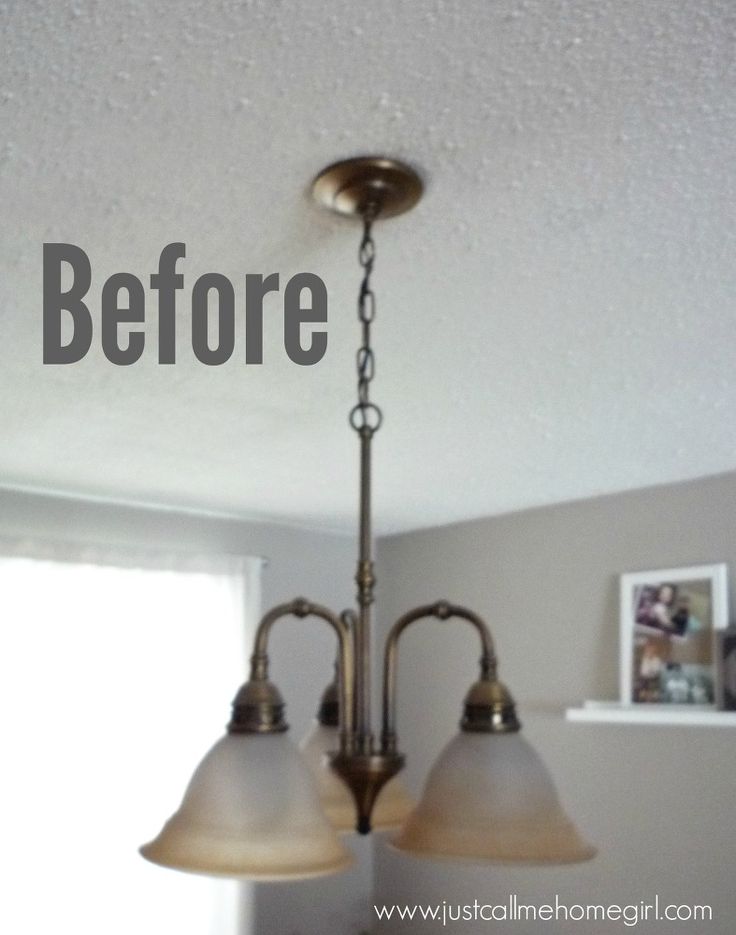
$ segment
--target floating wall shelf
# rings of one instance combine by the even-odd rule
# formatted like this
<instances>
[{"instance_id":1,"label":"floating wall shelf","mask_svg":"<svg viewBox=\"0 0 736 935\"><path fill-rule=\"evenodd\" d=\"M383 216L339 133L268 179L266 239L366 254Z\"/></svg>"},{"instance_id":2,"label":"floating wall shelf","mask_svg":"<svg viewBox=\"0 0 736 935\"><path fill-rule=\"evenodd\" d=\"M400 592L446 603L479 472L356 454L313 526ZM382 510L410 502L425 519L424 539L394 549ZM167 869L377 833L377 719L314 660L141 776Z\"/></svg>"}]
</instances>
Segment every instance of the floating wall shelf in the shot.
<instances>
[{"instance_id":1,"label":"floating wall shelf","mask_svg":"<svg viewBox=\"0 0 736 935\"><path fill-rule=\"evenodd\" d=\"M659 725L736 727L736 711L720 711L708 706L642 705L625 705L618 702L604 701L585 701L582 707L566 709L566 719L570 721L590 723L619 723L649 725Z\"/></svg>"}]
</instances>

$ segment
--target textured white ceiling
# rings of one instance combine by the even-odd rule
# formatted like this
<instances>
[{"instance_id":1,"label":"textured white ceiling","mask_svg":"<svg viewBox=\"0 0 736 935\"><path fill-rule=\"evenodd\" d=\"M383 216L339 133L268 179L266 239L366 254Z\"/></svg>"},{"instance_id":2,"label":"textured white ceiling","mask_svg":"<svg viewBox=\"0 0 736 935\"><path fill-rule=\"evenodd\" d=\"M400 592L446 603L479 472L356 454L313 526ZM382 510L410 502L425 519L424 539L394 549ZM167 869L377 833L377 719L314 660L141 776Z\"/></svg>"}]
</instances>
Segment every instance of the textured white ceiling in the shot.
<instances>
[{"instance_id":1,"label":"textured white ceiling","mask_svg":"<svg viewBox=\"0 0 736 935\"><path fill-rule=\"evenodd\" d=\"M353 400L357 229L314 208L307 197L308 180L326 163L349 155L384 151L418 164L427 182L426 198L412 214L378 227L375 397L387 414L376 444L376 526L383 533L736 469L734 333L734 153L736 5L730 0L521 0L437 2L173 2L27 0L0 4L4 48L0 63L0 149L1 483L349 529L356 504L355 441L345 422ZM195 361L188 346L188 301L180 301L179 363L167 368L155 363L155 307L147 291L150 347L138 365L115 368L96 350L75 366L52 367L41 364L41 243L66 240L87 249L95 274L91 305L98 308L101 281L123 269L148 279L166 242L186 242L185 297L202 271L224 271L236 284L242 304L244 273L315 271L326 280L330 298L329 353L317 367L297 368L282 352L279 302L269 303L263 366L244 366L242 342L229 364L211 369Z\"/></svg>"}]
</instances>

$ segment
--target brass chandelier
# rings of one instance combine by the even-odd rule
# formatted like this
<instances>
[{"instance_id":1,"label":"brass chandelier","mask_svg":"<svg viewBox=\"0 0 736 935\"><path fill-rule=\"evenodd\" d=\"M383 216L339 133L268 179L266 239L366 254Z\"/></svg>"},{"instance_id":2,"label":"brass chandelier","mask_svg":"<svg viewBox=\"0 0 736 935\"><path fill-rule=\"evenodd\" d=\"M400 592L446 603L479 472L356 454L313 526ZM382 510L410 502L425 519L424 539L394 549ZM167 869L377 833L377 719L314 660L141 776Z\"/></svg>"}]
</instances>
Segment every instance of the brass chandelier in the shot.
<instances>
[{"instance_id":1,"label":"brass chandelier","mask_svg":"<svg viewBox=\"0 0 736 935\"><path fill-rule=\"evenodd\" d=\"M395 623L386 640L383 662L382 730L377 744L371 726L370 635L375 582L371 524L371 444L383 416L369 395L375 367L370 333L377 309L371 281L375 257L373 222L406 212L418 202L424 189L420 177L409 165L380 156L344 160L325 169L313 182L313 195L323 207L363 221L359 255L363 276L357 301L362 343L357 353L358 399L349 416L360 443L359 553L356 573L357 609L338 613L301 597L273 608L263 616L256 633L250 677L235 696L227 732L208 753L195 772L178 811L140 852L154 863L190 872L266 880L316 876L341 871L353 860L336 833L354 827L364 835L374 828L401 826L394 847L419 856L499 862L560 863L585 860L595 855L563 811L552 779L538 755L522 738L511 693L497 678L497 656L488 626L473 610L442 600L410 610ZM404 764L396 733L396 676L399 639L409 625L428 618L465 621L474 628L481 644L480 673L465 697L460 733L446 746L431 771L421 800L415 808L396 776ZM300 751L285 737L284 701L269 677L268 640L273 625L286 616L321 619L333 628L338 642L337 679L324 693L316 724Z\"/></svg>"}]
</instances>

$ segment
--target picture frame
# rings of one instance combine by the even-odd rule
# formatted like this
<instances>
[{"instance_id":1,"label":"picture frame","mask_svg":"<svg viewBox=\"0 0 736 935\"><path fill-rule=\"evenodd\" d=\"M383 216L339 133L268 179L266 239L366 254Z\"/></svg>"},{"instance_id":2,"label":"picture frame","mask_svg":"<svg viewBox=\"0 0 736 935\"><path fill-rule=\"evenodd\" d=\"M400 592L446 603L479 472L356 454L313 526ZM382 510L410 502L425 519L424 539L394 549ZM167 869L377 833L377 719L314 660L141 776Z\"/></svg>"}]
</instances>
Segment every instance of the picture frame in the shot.
<instances>
[{"instance_id":1,"label":"picture frame","mask_svg":"<svg viewBox=\"0 0 736 935\"><path fill-rule=\"evenodd\" d=\"M719 650L716 635L728 627L727 569L725 563L625 573L620 576L620 702L625 705L652 705L710 709L716 709L719 665Z\"/></svg>"},{"instance_id":2,"label":"picture frame","mask_svg":"<svg viewBox=\"0 0 736 935\"><path fill-rule=\"evenodd\" d=\"M716 632L716 706L719 711L736 711L736 625L733 624L726 629Z\"/></svg>"}]
</instances>

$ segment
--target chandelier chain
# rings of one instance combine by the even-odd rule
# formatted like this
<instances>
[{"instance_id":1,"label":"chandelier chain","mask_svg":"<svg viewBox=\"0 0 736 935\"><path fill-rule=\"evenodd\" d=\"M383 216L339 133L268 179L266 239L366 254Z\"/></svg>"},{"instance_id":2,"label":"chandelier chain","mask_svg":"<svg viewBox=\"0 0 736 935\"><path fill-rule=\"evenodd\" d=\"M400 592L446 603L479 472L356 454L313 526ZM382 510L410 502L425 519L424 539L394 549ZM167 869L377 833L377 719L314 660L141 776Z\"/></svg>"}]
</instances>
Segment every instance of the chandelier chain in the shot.
<instances>
[{"instance_id":1,"label":"chandelier chain","mask_svg":"<svg viewBox=\"0 0 736 935\"><path fill-rule=\"evenodd\" d=\"M358 252L359 262L363 270L363 276L358 297L358 318L362 328L361 334L362 342L356 356L358 402L350 412L350 424L358 432L371 434L379 429L382 421L382 413L379 407L370 400L370 385L375 375L375 358L371 343L371 327L376 315L376 298L371 286L371 280L376 254L375 243L372 236L372 226L377 213L377 206L369 204L363 212L363 234Z\"/></svg>"}]
</instances>

